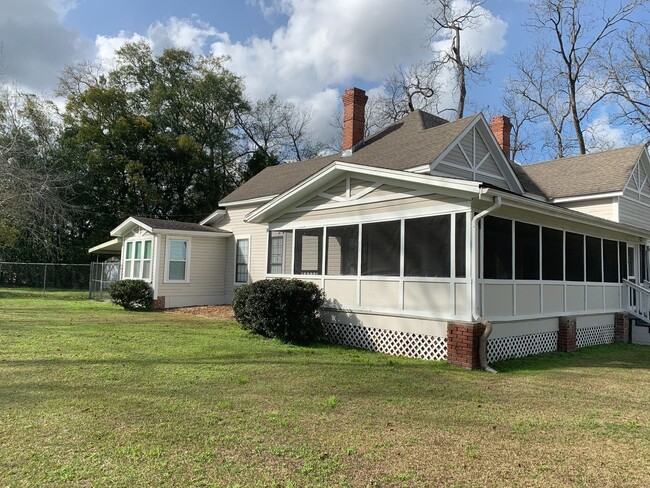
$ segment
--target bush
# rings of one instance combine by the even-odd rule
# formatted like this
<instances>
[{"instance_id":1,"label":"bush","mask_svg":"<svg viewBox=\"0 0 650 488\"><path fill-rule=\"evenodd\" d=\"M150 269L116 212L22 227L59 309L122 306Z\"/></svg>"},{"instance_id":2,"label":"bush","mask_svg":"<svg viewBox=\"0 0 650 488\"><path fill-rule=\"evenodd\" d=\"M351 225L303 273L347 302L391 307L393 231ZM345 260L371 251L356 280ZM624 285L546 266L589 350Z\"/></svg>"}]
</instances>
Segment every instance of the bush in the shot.
<instances>
[{"instance_id":1,"label":"bush","mask_svg":"<svg viewBox=\"0 0 650 488\"><path fill-rule=\"evenodd\" d=\"M320 317L320 307L324 304L325 296L318 286L313 283L292 279L277 278L262 280L236 288L233 301L233 308L236 320L246 328L267 337L276 337L289 342L298 343L309 343L322 338L322 323Z\"/></svg>"},{"instance_id":2,"label":"bush","mask_svg":"<svg viewBox=\"0 0 650 488\"><path fill-rule=\"evenodd\" d=\"M153 291L150 285L146 282L142 280L134 280L126 279L113 282L110 287L109 292L111 299L113 303L121 306L125 309L151 309L153 305Z\"/></svg>"}]
</instances>

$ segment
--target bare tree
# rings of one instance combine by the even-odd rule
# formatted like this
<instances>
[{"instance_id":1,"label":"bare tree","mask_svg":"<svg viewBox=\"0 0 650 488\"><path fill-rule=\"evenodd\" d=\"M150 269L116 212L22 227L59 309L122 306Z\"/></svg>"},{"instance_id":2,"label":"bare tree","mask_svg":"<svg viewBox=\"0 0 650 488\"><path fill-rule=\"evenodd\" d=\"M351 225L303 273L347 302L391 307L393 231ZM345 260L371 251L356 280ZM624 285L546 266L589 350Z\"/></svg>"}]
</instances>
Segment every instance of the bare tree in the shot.
<instances>
[{"instance_id":1,"label":"bare tree","mask_svg":"<svg viewBox=\"0 0 650 488\"><path fill-rule=\"evenodd\" d=\"M20 93L14 88L5 85L1 89L0 108L0 232L1 240L5 240L7 235L16 237L19 233L28 234L30 242L52 256L58 252L58 243L56 237L67 224L73 208L67 202L63 195L72 187L73 179L54 164L50 157L56 138L58 128L51 112L53 106L33 96ZM8 242L0 243L0 248L4 247Z\"/></svg>"},{"instance_id":2,"label":"bare tree","mask_svg":"<svg viewBox=\"0 0 650 488\"><path fill-rule=\"evenodd\" d=\"M474 0L466 2L460 2L453 0L426 0L426 3L433 7L433 11L428 20L431 30L429 40L437 59L433 62L443 66L451 66L453 70L458 94L456 113L457 118L463 118L466 102L468 78L469 74L480 77L485 75L488 65L485 55L481 51L469 52L462 43L462 34L464 30L478 28L482 19L486 18L486 12L482 7L486 0ZM441 50L436 47L439 42L450 40L449 48Z\"/></svg>"},{"instance_id":3,"label":"bare tree","mask_svg":"<svg viewBox=\"0 0 650 488\"><path fill-rule=\"evenodd\" d=\"M636 26L609 44L601 60L601 65L607 74L610 89L619 108L616 120L628 126L633 134L641 135L647 141L650 137L650 32L648 28Z\"/></svg>"},{"instance_id":4,"label":"bare tree","mask_svg":"<svg viewBox=\"0 0 650 488\"><path fill-rule=\"evenodd\" d=\"M275 94L266 99L257 101L249 112L238 114L239 125L245 136L251 153L256 150L260 151L268 157L273 156L281 161L300 160L315 156L320 147L312 142L312 135L309 128L313 115L310 107L301 107L296 103L280 100Z\"/></svg>"},{"instance_id":5,"label":"bare tree","mask_svg":"<svg viewBox=\"0 0 650 488\"><path fill-rule=\"evenodd\" d=\"M437 107L440 97L441 90L440 81L440 67L439 63L419 61L411 65L407 66L398 65L392 73L384 80L383 89L384 93L377 98L371 108L375 107L378 111L377 115L384 125L398 120L409 113L419 109L427 111L437 111Z\"/></svg>"},{"instance_id":6,"label":"bare tree","mask_svg":"<svg viewBox=\"0 0 650 488\"><path fill-rule=\"evenodd\" d=\"M603 43L618 30L620 26L633 21L633 14L648 0L622 0L615 2L602 0L598 2L583 0L537 0L531 4L531 17L526 25L540 38L532 57L529 52L521 55L515 63L517 74L514 80L519 86L519 93L535 104L550 124L556 147L556 157L566 156L574 140L577 151L582 154L587 152L584 134L585 124L589 124L591 112L610 94L605 78L599 74L596 61L598 51L603 48ZM565 130L565 123L572 125L571 136ZM562 104L567 106L569 115L561 108Z\"/></svg>"},{"instance_id":7,"label":"bare tree","mask_svg":"<svg viewBox=\"0 0 650 488\"><path fill-rule=\"evenodd\" d=\"M512 91L507 91L504 95L501 102L501 110L498 114L488 109L482 112L491 119L493 116L503 114L508 116L512 124L511 141L511 160L518 162L529 162L527 155L530 149L534 146L535 140L535 133L528 130L529 124L537 119L535 105Z\"/></svg>"}]
</instances>

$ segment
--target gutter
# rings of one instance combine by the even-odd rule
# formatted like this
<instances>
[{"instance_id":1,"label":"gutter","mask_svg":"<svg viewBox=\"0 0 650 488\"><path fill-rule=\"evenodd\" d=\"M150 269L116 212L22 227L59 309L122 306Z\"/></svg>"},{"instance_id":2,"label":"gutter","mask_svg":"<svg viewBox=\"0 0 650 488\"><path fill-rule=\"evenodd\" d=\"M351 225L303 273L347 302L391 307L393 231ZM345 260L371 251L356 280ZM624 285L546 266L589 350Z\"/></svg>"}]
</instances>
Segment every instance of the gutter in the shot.
<instances>
[{"instance_id":1,"label":"gutter","mask_svg":"<svg viewBox=\"0 0 650 488\"><path fill-rule=\"evenodd\" d=\"M492 373L497 372L489 366L487 362L487 340L492 331L492 324L482 316L482 302L479 310L478 301L478 259L479 245L478 222L491 213L500 208L502 204L502 199L500 195L495 196L493 205L473 217L471 223L471 239L472 245L471 247L474 252L474 256L472 256L471 269L472 284L471 285L471 300L472 320L485 325L485 329L479 340L479 353L480 365L483 370Z\"/></svg>"}]
</instances>

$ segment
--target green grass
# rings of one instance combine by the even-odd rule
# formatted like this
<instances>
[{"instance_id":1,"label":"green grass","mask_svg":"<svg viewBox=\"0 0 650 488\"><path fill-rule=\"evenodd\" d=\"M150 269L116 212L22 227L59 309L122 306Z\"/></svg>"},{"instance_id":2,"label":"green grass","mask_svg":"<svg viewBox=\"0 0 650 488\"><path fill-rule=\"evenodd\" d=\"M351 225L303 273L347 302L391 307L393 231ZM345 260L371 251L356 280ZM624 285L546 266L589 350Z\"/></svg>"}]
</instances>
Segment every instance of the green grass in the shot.
<instances>
[{"instance_id":1,"label":"green grass","mask_svg":"<svg viewBox=\"0 0 650 488\"><path fill-rule=\"evenodd\" d=\"M110 304L71 299L70 295L32 295L0 289L0 486L288 486L650 486L650 349L639 346L621 345L587 348L573 354L552 354L496 364L499 375L464 371L442 363L403 359L335 346L297 347L251 335L232 323L170 313L126 312Z\"/></svg>"}]
</instances>

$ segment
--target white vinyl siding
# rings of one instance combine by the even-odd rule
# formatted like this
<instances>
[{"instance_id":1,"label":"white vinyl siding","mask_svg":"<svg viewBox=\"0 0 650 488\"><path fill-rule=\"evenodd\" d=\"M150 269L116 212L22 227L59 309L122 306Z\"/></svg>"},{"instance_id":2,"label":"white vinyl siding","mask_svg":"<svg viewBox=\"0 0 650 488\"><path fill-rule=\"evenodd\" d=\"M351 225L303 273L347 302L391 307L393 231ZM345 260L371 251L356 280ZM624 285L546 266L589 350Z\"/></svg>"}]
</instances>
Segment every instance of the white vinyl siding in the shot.
<instances>
[{"instance_id":1,"label":"white vinyl siding","mask_svg":"<svg viewBox=\"0 0 650 488\"><path fill-rule=\"evenodd\" d=\"M198 305L215 305L229 303L230 299L225 299L224 279L227 262L223 259L230 247L227 243L232 242L232 238L192 236L189 248L189 256L187 272L190 278L190 282L170 282L164 279L165 268L167 260L168 240L179 238L162 235L157 237L160 254L157 258L157 285L155 289L156 296L165 296L165 307L176 307ZM229 278L232 284L232 273Z\"/></svg>"},{"instance_id":2,"label":"white vinyl siding","mask_svg":"<svg viewBox=\"0 0 650 488\"><path fill-rule=\"evenodd\" d=\"M613 221L617 221L617 217L615 209L615 197L601 198L571 202L560 203L561 206L570 209L601 218Z\"/></svg>"}]
</instances>

